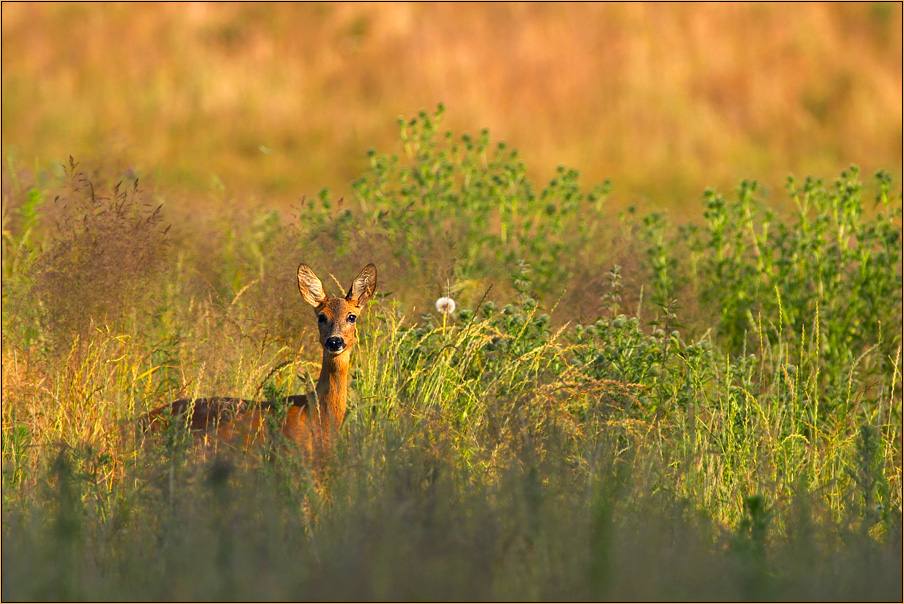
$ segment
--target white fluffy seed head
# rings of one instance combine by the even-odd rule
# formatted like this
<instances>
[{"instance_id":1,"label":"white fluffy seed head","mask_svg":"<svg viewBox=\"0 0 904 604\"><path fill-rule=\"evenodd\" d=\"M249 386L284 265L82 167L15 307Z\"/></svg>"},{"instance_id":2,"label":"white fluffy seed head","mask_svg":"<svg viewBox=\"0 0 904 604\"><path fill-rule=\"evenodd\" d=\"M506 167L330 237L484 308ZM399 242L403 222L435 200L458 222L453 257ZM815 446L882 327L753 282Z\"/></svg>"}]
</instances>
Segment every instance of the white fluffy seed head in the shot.
<instances>
[{"instance_id":1,"label":"white fluffy seed head","mask_svg":"<svg viewBox=\"0 0 904 604\"><path fill-rule=\"evenodd\" d=\"M442 297L436 300L436 308L438 312L445 314L451 314L455 309L455 303L453 299L448 297Z\"/></svg>"}]
</instances>

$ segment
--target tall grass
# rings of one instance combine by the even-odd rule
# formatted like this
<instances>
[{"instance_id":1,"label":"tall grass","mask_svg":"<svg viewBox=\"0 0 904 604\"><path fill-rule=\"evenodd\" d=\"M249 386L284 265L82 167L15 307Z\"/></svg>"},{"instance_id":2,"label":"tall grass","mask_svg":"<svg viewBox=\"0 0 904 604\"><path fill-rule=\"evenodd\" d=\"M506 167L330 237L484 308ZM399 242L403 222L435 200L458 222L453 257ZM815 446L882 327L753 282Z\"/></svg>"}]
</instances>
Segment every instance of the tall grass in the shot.
<instances>
[{"instance_id":1,"label":"tall grass","mask_svg":"<svg viewBox=\"0 0 904 604\"><path fill-rule=\"evenodd\" d=\"M789 181L788 193L797 210L786 217L764 206L753 182L742 182L734 197L707 191L701 221L675 226L664 216L622 212L605 221L607 184L585 188L574 170L562 169L546 187L533 184L516 152L504 146L440 131L441 112L401 122L401 155L371 153L371 167L354 183L355 199L340 205L328 191L301 206L295 221L234 208L229 218L166 227L167 217L134 182L118 186L71 163L58 181L45 185L16 181L3 212L3 597L9 599L893 599L901 596L901 198L884 172L865 185L853 167L833 183ZM342 283L365 259L381 267L380 293L362 316L353 366L353 398L334 455L318 490L300 454L277 441L245 453L174 429L154 439L136 429L141 412L177 397L222 394L256 398L306 392L318 367L312 316L299 305L292 280L297 261L331 270ZM458 311L443 318L432 308L435 296L454 295Z\"/></svg>"}]
</instances>

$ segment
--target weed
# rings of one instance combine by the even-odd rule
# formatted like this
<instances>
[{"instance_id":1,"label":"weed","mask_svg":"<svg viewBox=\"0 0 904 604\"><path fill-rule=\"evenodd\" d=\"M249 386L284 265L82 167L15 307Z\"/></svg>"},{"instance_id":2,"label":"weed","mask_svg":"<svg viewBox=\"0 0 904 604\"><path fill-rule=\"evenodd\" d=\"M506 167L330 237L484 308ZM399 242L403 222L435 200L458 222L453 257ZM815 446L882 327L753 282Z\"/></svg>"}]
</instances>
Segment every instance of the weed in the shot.
<instances>
[{"instance_id":1,"label":"weed","mask_svg":"<svg viewBox=\"0 0 904 604\"><path fill-rule=\"evenodd\" d=\"M164 217L133 187L100 195L73 162L61 181L26 197L26 209L4 220L3 418L3 596L8 599L245 599L658 599L897 598L901 592L900 202L884 172L875 177L877 212L863 211L864 186L853 168L829 187L814 178L788 187L797 209L788 217L764 207L751 180L742 183L733 201L707 191L702 223L674 226L663 213L602 223L607 183L584 190L575 171L562 168L546 187L534 187L516 152L489 139L440 133L441 110L400 123L403 156L373 153L352 202L335 202L328 191L303 206L291 224L268 211L197 223L201 238L163 229ZM365 254L388 276L358 328L352 403L321 482L278 438L250 453L228 451L209 434L205 446L176 421L156 439L133 429L143 411L174 398L221 394L270 401L311 390L316 359L309 319L292 282L298 260L340 270ZM624 241L640 254L629 262L596 250L600 241ZM595 304L586 316L570 307L570 289ZM455 296L455 309L439 316L436 295ZM687 307L712 311L688 317ZM54 229L54 214L70 218Z\"/></svg>"}]
</instances>

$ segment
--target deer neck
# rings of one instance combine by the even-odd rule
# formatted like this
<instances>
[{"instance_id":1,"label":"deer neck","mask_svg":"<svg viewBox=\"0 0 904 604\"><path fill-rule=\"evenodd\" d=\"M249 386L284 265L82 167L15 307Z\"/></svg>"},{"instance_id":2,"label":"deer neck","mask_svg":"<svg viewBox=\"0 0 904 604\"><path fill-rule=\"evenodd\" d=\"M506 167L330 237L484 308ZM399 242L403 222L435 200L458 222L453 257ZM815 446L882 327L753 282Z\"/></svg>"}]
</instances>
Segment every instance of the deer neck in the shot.
<instances>
[{"instance_id":1,"label":"deer neck","mask_svg":"<svg viewBox=\"0 0 904 604\"><path fill-rule=\"evenodd\" d=\"M333 429L337 429L343 420L346 409L347 395L347 380L349 367L350 351L346 351L338 355L331 355L324 350L321 372L317 384L316 389L321 417L325 413Z\"/></svg>"}]
</instances>

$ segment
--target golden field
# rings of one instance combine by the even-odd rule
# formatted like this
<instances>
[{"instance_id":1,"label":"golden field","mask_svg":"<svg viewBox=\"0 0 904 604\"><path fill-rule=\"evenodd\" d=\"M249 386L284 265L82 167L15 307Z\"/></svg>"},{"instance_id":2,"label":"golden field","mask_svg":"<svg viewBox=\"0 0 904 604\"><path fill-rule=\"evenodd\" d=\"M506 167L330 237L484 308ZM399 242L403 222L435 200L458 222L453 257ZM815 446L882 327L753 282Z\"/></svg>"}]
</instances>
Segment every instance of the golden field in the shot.
<instances>
[{"instance_id":1,"label":"golden field","mask_svg":"<svg viewBox=\"0 0 904 604\"><path fill-rule=\"evenodd\" d=\"M775 191L789 173L830 178L854 162L868 174L884 167L900 182L902 157L902 10L898 3L669 5L623 4L52 4L2 4L2 140L5 188L10 162L19 171L45 170L72 155L86 164L154 178L169 199L215 198L221 183L237 203L283 209L325 187L343 196L366 165L366 150L396 151L397 119L446 105L445 126L458 133L489 128L493 138L519 149L533 177L544 183L560 163L580 170L584 183L613 179L613 204L696 209L705 186L730 189L742 178L758 179Z\"/></svg>"},{"instance_id":2,"label":"golden field","mask_svg":"<svg viewBox=\"0 0 904 604\"><path fill-rule=\"evenodd\" d=\"M2 3L2 211L0 215L0 495L3 601L828 601L903 601L904 475L902 380L901 4L18 4ZM331 294L343 291L368 262L379 267L377 292L356 319L346 412L327 457L315 459L284 437L290 403L311 390L321 365L320 320L299 295L298 263L314 268ZM226 396L258 401L270 414L257 443L240 450L211 432L191 434L185 417L164 417L165 430L144 431L148 412L177 400Z\"/></svg>"}]
</instances>

